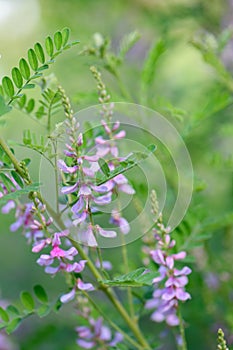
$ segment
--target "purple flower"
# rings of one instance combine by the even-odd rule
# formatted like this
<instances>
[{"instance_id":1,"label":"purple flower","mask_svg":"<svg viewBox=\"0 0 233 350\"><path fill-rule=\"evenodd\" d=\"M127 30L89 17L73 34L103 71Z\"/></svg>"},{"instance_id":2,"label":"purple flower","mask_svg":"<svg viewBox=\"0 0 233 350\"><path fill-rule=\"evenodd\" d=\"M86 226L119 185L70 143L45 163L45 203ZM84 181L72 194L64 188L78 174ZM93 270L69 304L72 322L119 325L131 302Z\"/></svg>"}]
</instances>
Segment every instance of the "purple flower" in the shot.
<instances>
[{"instance_id":1,"label":"purple flower","mask_svg":"<svg viewBox=\"0 0 233 350\"><path fill-rule=\"evenodd\" d=\"M96 346L100 346L104 343L107 348L116 346L118 343L122 342L123 338L122 334L118 332L117 332L113 336L109 327L103 325L103 320L101 317L97 319L89 318L89 326L80 326L76 328L76 330L78 334L77 344L81 347L85 348L86 349L91 349Z\"/></svg>"},{"instance_id":2,"label":"purple flower","mask_svg":"<svg viewBox=\"0 0 233 350\"><path fill-rule=\"evenodd\" d=\"M28 204L18 206L16 210L16 215L15 213L16 219L16 220L10 227L10 228L12 232L16 231L21 227L23 227L25 229L29 229L30 227L30 225L32 225L34 220L34 216L33 205L30 203L26 203Z\"/></svg>"},{"instance_id":3,"label":"purple flower","mask_svg":"<svg viewBox=\"0 0 233 350\"><path fill-rule=\"evenodd\" d=\"M58 167L65 173L73 174L76 173L79 168L77 165L76 165L72 167L67 166L65 162L62 160L58 160Z\"/></svg>"},{"instance_id":4,"label":"purple flower","mask_svg":"<svg viewBox=\"0 0 233 350\"><path fill-rule=\"evenodd\" d=\"M89 291L93 291L94 289L93 285L90 283L85 283L79 278L78 278L76 283L74 287L69 293L65 294L60 297L60 301L63 303L68 303L68 302L73 300L75 297L77 290Z\"/></svg>"},{"instance_id":5,"label":"purple flower","mask_svg":"<svg viewBox=\"0 0 233 350\"><path fill-rule=\"evenodd\" d=\"M102 229L99 225L96 225L96 229L99 234L103 237L112 238L116 237L117 235L115 231L107 230Z\"/></svg>"},{"instance_id":6,"label":"purple flower","mask_svg":"<svg viewBox=\"0 0 233 350\"><path fill-rule=\"evenodd\" d=\"M78 228L77 235L82 242L93 247L97 246L96 234L106 238L112 238L116 237L116 232L111 230L106 230L93 223L91 218L91 214L102 210L98 207L111 204L113 195L120 191L130 194L136 193L124 175L118 175L104 184L99 186L94 183L93 179L97 171L101 171L98 162L99 158L107 156L114 157L117 163L122 159L117 157L119 152L117 145L118 140L124 138L126 134L124 130L118 130L120 126L119 122L112 123L108 120L103 119L101 122L105 132L105 136L99 136L95 137L96 151L94 154L94 148L90 148L86 150L83 147L83 137L80 133L77 139L73 136L77 131L77 125L74 132L74 121L66 122L69 128L68 132L71 144L66 144L65 156L72 158L72 164L66 160L59 160L58 165L61 171L64 173L67 184L61 189L61 192L66 195L72 194L72 197L77 197L72 205L71 210L73 214L72 219L72 225ZM130 229L129 224L126 219L119 214L111 218L111 222L118 226L123 234L127 234ZM110 170L114 170L116 166L112 159L108 163ZM106 110L104 113L107 119L111 117L111 112Z\"/></svg>"},{"instance_id":7,"label":"purple flower","mask_svg":"<svg viewBox=\"0 0 233 350\"><path fill-rule=\"evenodd\" d=\"M124 234L128 234L130 230L130 227L128 222L125 218L121 217L120 213L115 210L113 210L112 213L110 220L110 224L111 223L119 227L121 232Z\"/></svg>"},{"instance_id":8,"label":"purple flower","mask_svg":"<svg viewBox=\"0 0 233 350\"><path fill-rule=\"evenodd\" d=\"M112 270L112 265L110 261L102 261L102 265L105 270L110 270L108 271ZM98 259L95 263L95 266L98 268L102 267L101 266L100 262Z\"/></svg>"},{"instance_id":9,"label":"purple flower","mask_svg":"<svg viewBox=\"0 0 233 350\"><path fill-rule=\"evenodd\" d=\"M3 214L7 214L13 209L16 207L15 202L13 200L9 200L2 208L2 212Z\"/></svg>"},{"instance_id":10,"label":"purple flower","mask_svg":"<svg viewBox=\"0 0 233 350\"><path fill-rule=\"evenodd\" d=\"M187 275L191 274L191 269L186 266L180 270L175 267L175 261L184 259L186 256L186 252L182 251L175 254L170 254L169 250L175 246L175 240L171 240L167 230L160 224L161 235L156 234L155 237L157 241L157 249L150 252L150 254L155 263L159 265L159 276L153 279L153 283L155 287L152 299L148 300L145 306L148 309L155 309L151 316L151 319L156 322L161 322L165 321L169 326L175 326L179 325L179 320L177 313L178 304L181 300L183 302L191 298L190 294L185 291L185 287L188 283ZM161 288L158 286L163 285Z\"/></svg>"}]
</instances>

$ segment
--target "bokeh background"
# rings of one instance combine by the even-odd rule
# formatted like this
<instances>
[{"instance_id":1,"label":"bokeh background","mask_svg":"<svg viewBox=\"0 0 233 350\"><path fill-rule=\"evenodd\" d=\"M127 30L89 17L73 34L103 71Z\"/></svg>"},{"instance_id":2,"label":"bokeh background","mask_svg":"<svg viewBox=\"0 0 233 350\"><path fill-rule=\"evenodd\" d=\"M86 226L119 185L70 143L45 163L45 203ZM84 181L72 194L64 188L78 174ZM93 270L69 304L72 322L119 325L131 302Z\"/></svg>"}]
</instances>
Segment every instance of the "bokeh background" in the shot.
<instances>
[{"instance_id":1,"label":"bokeh background","mask_svg":"<svg viewBox=\"0 0 233 350\"><path fill-rule=\"evenodd\" d=\"M233 4L231 0L118 0L114 1L100 0L0 0L0 77L10 74L10 70L36 41L43 42L45 37L66 26L72 30L72 39L80 40L80 44L57 59L52 71L71 98L75 112L96 102L95 87L89 68L92 63L103 67L97 57L79 56L82 49L93 42L93 34L98 33L111 39L111 50L116 53L121 39L126 34L136 30L140 33L141 38L126 56L126 62L120 67L121 83L130 94L131 102L140 103L140 74L145 59L152 44L162 39L165 44L166 49L156 65L155 76L146 102L148 106L159 111L174 123L184 138L193 162L195 179L193 200L186 220L176 233L182 241L192 231L192 225L200 227L204 221L203 232L210 238L200 247L196 247L192 252L194 259L191 265L194 271L190 281L189 289L193 298L184 308L184 315L187 322L187 339L190 350L215 349L216 330L220 325L225 329L229 343L233 345L233 281L232 277L233 219L232 197L233 193L233 170L232 149L233 145L232 108L232 86L213 65L204 62L202 53L191 43L198 37L202 43L204 38L206 47L214 51L231 77L233 66L233 46L231 38L225 48L218 52L218 40L223 30L233 25ZM45 275L40 267L35 264L35 259L20 233L11 233L9 227L13 217L0 215L0 295L3 300L13 301L18 299L21 290L30 289L37 283L44 285L52 298L65 291L63 277L52 278ZM67 308L59 314L50 316L45 321L32 317L11 337L16 349L59 350L68 350L75 349L75 334L73 330L76 320L68 317L70 310ZM9 115L6 126L0 125L0 133L9 139L21 140L23 129L31 129L43 133L43 129L21 112L14 112ZM149 323L151 332L158 334L166 344L162 349L175 349L174 340L169 332L162 327L151 323L145 318L145 329ZM104 80L116 101L125 101L118 83L110 73L103 70ZM137 242L130 246L132 266L140 264ZM36 179L38 171L36 165L39 158L33 153L32 171ZM32 155L18 148L17 155Z\"/></svg>"}]
</instances>

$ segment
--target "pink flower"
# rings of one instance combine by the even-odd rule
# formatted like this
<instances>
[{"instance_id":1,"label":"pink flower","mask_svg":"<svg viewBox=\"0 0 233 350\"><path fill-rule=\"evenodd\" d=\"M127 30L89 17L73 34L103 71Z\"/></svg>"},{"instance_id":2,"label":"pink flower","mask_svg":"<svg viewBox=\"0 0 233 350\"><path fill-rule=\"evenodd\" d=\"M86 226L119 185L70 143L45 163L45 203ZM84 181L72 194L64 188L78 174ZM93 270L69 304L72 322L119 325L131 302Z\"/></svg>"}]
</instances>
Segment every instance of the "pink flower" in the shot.
<instances>
[{"instance_id":1,"label":"pink flower","mask_svg":"<svg viewBox=\"0 0 233 350\"><path fill-rule=\"evenodd\" d=\"M121 217L120 213L115 210L113 210L112 213L110 220L110 224L111 223L119 227L121 232L124 234L128 234L130 230L130 227L128 222L125 218Z\"/></svg>"},{"instance_id":2,"label":"pink flower","mask_svg":"<svg viewBox=\"0 0 233 350\"><path fill-rule=\"evenodd\" d=\"M110 348L114 347L123 340L123 337L121 333L117 332L113 336L109 327L103 325L103 319L99 318L95 320L93 318L89 318L89 326L80 326L76 328L76 330L78 334L77 344L81 347L85 349L92 349L100 344L105 344L106 348Z\"/></svg>"},{"instance_id":3,"label":"pink flower","mask_svg":"<svg viewBox=\"0 0 233 350\"><path fill-rule=\"evenodd\" d=\"M90 283L85 283L79 278L78 277L76 284L72 290L68 293L63 295L60 297L60 301L63 303L66 303L74 299L76 294L77 290L89 291L93 291L94 289L93 285Z\"/></svg>"},{"instance_id":4,"label":"pink flower","mask_svg":"<svg viewBox=\"0 0 233 350\"><path fill-rule=\"evenodd\" d=\"M191 269L186 266L179 270L175 268L175 261L184 259L187 253L183 251L175 254L169 254L169 250L173 248L176 242L170 239L169 235L166 233L169 231L160 225L162 232L161 236L157 234L155 236L157 243L157 249L150 252L150 254L155 263L159 265L159 271L160 275L153 280L155 287L152 299L148 300L145 306L148 309L157 309L151 314L151 319L156 322L160 322L165 321L170 326L175 326L179 325L179 319L177 315L177 309L179 300L183 302L191 298L190 294L185 291L185 286L187 285L188 281L187 275L191 273ZM158 287L163 284L162 288Z\"/></svg>"}]
</instances>

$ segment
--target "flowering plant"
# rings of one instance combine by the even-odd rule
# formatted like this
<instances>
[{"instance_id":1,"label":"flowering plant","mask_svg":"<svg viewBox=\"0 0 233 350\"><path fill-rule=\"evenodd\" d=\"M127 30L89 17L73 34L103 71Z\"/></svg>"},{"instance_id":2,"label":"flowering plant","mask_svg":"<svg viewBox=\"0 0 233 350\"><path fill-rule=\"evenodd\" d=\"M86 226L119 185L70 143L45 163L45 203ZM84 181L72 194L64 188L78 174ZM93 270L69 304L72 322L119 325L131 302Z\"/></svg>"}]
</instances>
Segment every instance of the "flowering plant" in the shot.
<instances>
[{"instance_id":1,"label":"flowering plant","mask_svg":"<svg viewBox=\"0 0 233 350\"><path fill-rule=\"evenodd\" d=\"M142 229L139 224L133 226L120 199L134 201L134 210L140 212L141 201L137 197L137 184L131 172L140 177L139 166L156 153L156 144L147 144L143 151L127 149L128 135L132 130L118 116L116 105L112 101L98 69L92 65L90 70L97 84L99 106L97 110L97 124L89 119L87 127L83 129L80 116L72 111L70 100L60 83L51 89L49 78L43 75L57 56L78 43L69 41L70 31L66 28L46 38L44 49L40 43L36 43L33 49L29 49L27 59L21 58L18 67L12 68L11 77L3 77L0 92L0 116L5 117L14 108L24 111L39 122L44 121L46 130L39 143L30 130L24 131L23 146L38 152L47 168L47 181L55 197L55 203L50 199L51 193L47 195L42 183L34 181L30 171L29 160L20 158L4 137L0 135L0 200L2 215L14 213L14 222L9 226L12 232L22 232L35 255L35 262L44 269L45 273L54 276L64 274L66 283L55 301L49 302L45 289L40 284L34 287L34 296L28 292L21 292L21 306L0 307L0 327L10 333L17 329L23 319L34 313L41 317L47 316L51 311L58 311L71 301L74 305L77 318L76 333L77 346L82 349L159 349L161 339L146 329L145 322L162 323L174 331L177 347L183 350L187 350L185 331L187 324L182 314L183 304L190 304L191 295L188 284L192 270L187 259L189 252L188 239L182 241L173 227L165 224L155 189L159 192L156 181L152 185L149 208L141 221L151 221L150 226L143 238L139 256L141 260L136 268L132 268L127 249L127 237ZM41 90L41 97L37 108L35 98L28 99L26 91L36 87L35 81ZM120 246L123 263L123 271L114 265L115 246ZM52 117L58 111L62 111L63 121L59 123L53 123ZM97 43L94 53L96 56L104 48L105 42ZM220 343L219 348L224 349L224 338L220 330ZM83 53L94 54L90 48L86 48ZM105 252L106 247L111 247L112 255ZM49 168L51 166L53 177L49 178ZM200 239L201 231L192 241ZM111 309L111 314L101 302ZM136 40L135 35L131 39L132 43Z\"/></svg>"}]
</instances>

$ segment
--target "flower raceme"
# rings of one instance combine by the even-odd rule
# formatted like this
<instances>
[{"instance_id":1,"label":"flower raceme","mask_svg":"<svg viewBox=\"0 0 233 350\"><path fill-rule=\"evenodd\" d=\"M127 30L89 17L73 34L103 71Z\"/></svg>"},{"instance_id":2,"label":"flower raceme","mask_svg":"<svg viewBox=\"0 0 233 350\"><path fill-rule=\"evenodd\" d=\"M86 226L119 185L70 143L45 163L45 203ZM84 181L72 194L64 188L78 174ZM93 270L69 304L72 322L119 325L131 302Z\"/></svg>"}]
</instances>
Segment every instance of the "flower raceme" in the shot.
<instances>
[{"instance_id":1,"label":"flower raceme","mask_svg":"<svg viewBox=\"0 0 233 350\"><path fill-rule=\"evenodd\" d=\"M87 260L74 261L74 258L78 253L77 249L69 244L69 249L66 250L61 247L62 243L62 239L66 239L69 233L68 230L63 231L52 234L49 232L49 228L53 221L52 218L46 218L44 214L46 210L46 206L36 199L34 204L30 203L20 204L16 206L16 203L9 206L9 202L7 203L11 210L16 207L16 221L10 227L11 231L16 231L20 228L22 228L25 236L28 240L28 243L33 243L32 252L35 253L39 253L46 249L51 248L49 254L43 254L37 259L37 263L41 266L45 267L45 272L54 275L60 271L63 271L69 273L80 273L84 270ZM77 280L75 289L84 289L88 285L88 290L93 290L94 288L91 284L85 284L79 277ZM7 213L6 207L5 205L3 213ZM39 215L37 218L36 216L39 211Z\"/></svg>"},{"instance_id":2,"label":"flower raceme","mask_svg":"<svg viewBox=\"0 0 233 350\"><path fill-rule=\"evenodd\" d=\"M151 251L150 255L153 260L159 267L159 276L153 279L154 290L152 299L148 300L145 306L148 309L155 309L151 316L151 319L156 322L160 322L165 321L170 326L177 326L180 322L177 312L178 306L180 301L183 302L191 298L190 294L185 291L185 286L187 285L188 281L187 275L191 274L191 269L186 266L179 270L175 266L176 261L182 261L186 256L186 252L182 251L176 254L170 254L170 251L176 244L175 240L172 241L167 229L162 235L154 234L157 241L157 249ZM160 287L162 283L164 287Z\"/></svg>"},{"instance_id":3,"label":"flower raceme","mask_svg":"<svg viewBox=\"0 0 233 350\"><path fill-rule=\"evenodd\" d=\"M118 122L107 124L105 120L101 121L103 130L106 134L106 139L102 135L96 137L94 141L95 145L93 154L93 149L85 150L83 136L80 132L76 137L79 125L77 123L74 131L72 135L72 128L75 124L74 118L67 124L68 128L67 132L69 136L70 144L66 144L66 149L64 153L66 157L65 160L61 159L58 160L58 166L62 174L62 178L65 179L65 184L61 190L62 194L68 196L72 215L72 222L69 224L78 228L78 239L92 248L98 246L96 237L99 235L106 238L114 238L118 234L113 230L106 230L94 223L92 214L96 212L101 212L101 207L110 204L113 200L113 196L119 192L124 192L128 194L134 194L134 190L128 182L127 178L122 173L98 186L95 182L96 171L100 171L99 158L111 155L114 159L109 159L108 164L110 171L114 170L116 165L122 159L118 157L119 152L116 141L126 136L124 131L117 131L121 124ZM109 222L112 224L119 227L121 233L126 234L130 231L129 223L122 216L119 210L113 209Z\"/></svg>"}]
</instances>

